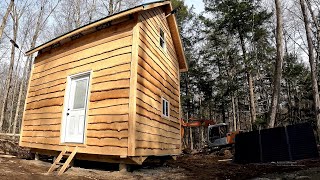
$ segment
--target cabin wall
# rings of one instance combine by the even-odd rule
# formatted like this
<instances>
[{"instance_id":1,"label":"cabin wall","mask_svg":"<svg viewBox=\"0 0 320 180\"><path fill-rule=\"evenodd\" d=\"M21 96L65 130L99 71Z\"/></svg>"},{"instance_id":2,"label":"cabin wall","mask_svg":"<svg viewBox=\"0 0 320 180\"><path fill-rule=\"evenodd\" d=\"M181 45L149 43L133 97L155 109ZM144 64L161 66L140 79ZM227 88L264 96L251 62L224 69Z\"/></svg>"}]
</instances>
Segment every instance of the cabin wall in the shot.
<instances>
[{"instance_id":1,"label":"cabin wall","mask_svg":"<svg viewBox=\"0 0 320 180\"><path fill-rule=\"evenodd\" d=\"M137 87L135 137L135 156L162 155L170 155L179 154L181 150L180 121L179 122L180 102L180 82L178 61L168 25L163 10L160 8L156 8L142 12L139 16L139 37L138 46ZM162 116L162 97L170 101L170 117L166 118ZM166 39L166 51L161 47L159 42L160 36L160 27L164 30Z\"/></svg>"},{"instance_id":2,"label":"cabin wall","mask_svg":"<svg viewBox=\"0 0 320 180\"><path fill-rule=\"evenodd\" d=\"M128 124L130 80L130 67L132 47L132 29L135 24L135 20L130 20L79 38L68 43L37 56L34 63L24 113L20 142L21 146L32 148L54 150L62 150L66 144L61 144L60 136L62 129L61 125L62 121L65 91L67 84L67 76L83 72L92 71L91 75L88 110L86 117L86 123L85 144L79 146L79 153L105 154L112 155L127 155L128 145Z\"/></svg>"}]
</instances>

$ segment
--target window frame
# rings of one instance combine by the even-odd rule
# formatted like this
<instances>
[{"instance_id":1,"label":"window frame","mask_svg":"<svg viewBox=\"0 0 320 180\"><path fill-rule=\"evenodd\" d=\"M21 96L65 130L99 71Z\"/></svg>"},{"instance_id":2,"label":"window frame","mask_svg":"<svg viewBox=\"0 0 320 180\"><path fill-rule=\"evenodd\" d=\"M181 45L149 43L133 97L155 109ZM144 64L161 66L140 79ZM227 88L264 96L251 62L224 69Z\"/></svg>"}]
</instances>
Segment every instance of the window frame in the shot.
<instances>
[{"instance_id":1,"label":"window frame","mask_svg":"<svg viewBox=\"0 0 320 180\"><path fill-rule=\"evenodd\" d=\"M162 117L169 118L170 116L170 102L166 99L163 97L162 98L162 102L161 100L162 108Z\"/></svg>"},{"instance_id":2,"label":"window frame","mask_svg":"<svg viewBox=\"0 0 320 180\"><path fill-rule=\"evenodd\" d=\"M159 43L160 47L164 50L166 49L166 43L165 39L166 35L162 28L160 28Z\"/></svg>"}]
</instances>

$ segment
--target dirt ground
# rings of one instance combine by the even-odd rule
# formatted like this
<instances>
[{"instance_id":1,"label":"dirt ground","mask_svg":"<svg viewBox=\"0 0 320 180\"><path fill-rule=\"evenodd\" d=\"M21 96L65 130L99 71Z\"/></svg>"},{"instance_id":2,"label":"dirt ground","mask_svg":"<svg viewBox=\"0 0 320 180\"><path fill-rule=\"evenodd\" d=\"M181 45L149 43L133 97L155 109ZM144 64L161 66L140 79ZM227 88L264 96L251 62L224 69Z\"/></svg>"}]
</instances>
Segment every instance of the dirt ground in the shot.
<instances>
[{"instance_id":1,"label":"dirt ground","mask_svg":"<svg viewBox=\"0 0 320 180\"><path fill-rule=\"evenodd\" d=\"M132 172L127 172L123 173L116 170L117 166L104 163L76 162L75 167L70 168L62 176L58 176L54 173L47 176L46 172L50 166L50 162L30 160L20 159L15 157L11 158L5 157L0 157L0 179L34 180L75 179L85 180L88 179L219 179L217 180L224 179L320 179L320 159L284 163L278 164L274 163L266 164L255 164L241 165L232 163L232 161L219 162L219 160L227 158L214 155L186 155L178 157L177 161L171 160L167 161L162 165L157 161L148 161L145 165L138 167Z\"/></svg>"}]
</instances>

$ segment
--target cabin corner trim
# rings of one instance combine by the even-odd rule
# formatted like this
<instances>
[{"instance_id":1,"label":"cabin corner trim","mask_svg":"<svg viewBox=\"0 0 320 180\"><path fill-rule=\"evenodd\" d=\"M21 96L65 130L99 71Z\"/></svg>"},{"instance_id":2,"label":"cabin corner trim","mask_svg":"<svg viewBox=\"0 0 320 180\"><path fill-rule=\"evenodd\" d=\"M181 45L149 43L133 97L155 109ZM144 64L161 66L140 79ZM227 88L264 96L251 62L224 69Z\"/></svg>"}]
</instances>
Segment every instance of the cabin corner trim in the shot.
<instances>
[{"instance_id":1,"label":"cabin corner trim","mask_svg":"<svg viewBox=\"0 0 320 180\"><path fill-rule=\"evenodd\" d=\"M137 72L138 66L138 49L139 35L140 23L138 20L139 13L136 13L134 19L135 17L135 23L136 23L133 29L132 48L132 52L130 72L130 83L129 104L129 119L128 117L129 123L128 121L129 126L128 135L128 156L135 156L136 142L136 112L137 106L136 108L137 88L137 80L138 76Z\"/></svg>"}]
</instances>

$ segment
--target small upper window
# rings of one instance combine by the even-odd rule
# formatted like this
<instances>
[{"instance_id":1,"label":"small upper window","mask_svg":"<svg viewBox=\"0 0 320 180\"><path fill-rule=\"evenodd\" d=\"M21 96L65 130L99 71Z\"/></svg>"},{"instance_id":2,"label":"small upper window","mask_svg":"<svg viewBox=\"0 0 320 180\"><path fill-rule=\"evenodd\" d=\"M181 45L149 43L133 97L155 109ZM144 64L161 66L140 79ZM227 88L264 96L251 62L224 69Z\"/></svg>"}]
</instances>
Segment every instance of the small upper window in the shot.
<instances>
[{"instance_id":1,"label":"small upper window","mask_svg":"<svg viewBox=\"0 0 320 180\"><path fill-rule=\"evenodd\" d=\"M165 117L169 117L169 105L170 105L168 101L166 99L162 98L162 115Z\"/></svg>"},{"instance_id":2,"label":"small upper window","mask_svg":"<svg viewBox=\"0 0 320 180\"><path fill-rule=\"evenodd\" d=\"M165 48L165 34L163 30L161 28L160 31L160 46L163 48Z\"/></svg>"}]
</instances>

